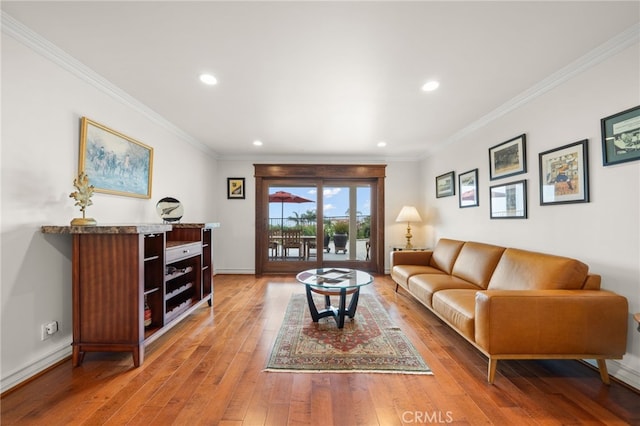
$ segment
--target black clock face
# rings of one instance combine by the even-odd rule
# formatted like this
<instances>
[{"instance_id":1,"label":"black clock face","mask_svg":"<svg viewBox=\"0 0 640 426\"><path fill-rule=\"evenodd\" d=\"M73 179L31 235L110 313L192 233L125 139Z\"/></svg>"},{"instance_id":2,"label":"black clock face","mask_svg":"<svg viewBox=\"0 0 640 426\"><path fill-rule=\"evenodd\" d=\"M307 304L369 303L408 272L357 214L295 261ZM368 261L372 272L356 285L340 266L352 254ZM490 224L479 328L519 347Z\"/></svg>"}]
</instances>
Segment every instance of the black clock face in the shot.
<instances>
[{"instance_id":1,"label":"black clock face","mask_svg":"<svg viewBox=\"0 0 640 426\"><path fill-rule=\"evenodd\" d=\"M180 220L184 214L184 210L182 205L179 200L171 197L165 197L160 200L156 205L156 209L159 215L164 221L171 222L175 222Z\"/></svg>"}]
</instances>

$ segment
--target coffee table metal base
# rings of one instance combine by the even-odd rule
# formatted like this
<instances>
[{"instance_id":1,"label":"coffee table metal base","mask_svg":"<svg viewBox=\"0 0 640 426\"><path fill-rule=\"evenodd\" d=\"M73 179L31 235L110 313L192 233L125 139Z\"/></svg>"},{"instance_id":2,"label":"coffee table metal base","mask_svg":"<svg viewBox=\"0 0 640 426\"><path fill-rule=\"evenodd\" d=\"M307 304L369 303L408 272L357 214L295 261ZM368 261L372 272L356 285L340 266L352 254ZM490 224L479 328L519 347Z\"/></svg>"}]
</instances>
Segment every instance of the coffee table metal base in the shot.
<instances>
[{"instance_id":1,"label":"coffee table metal base","mask_svg":"<svg viewBox=\"0 0 640 426\"><path fill-rule=\"evenodd\" d=\"M305 285L308 304L313 322L317 322L321 318L332 316L336 321L338 328L344 328L345 315L353 319L356 312L359 295L359 287L350 289L342 288L338 291L326 291L311 287L310 285ZM318 310L313 298L313 293L324 295L325 299L325 309ZM332 306L330 296L339 296L339 305L337 308ZM352 296L348 308L346 305L346 297L351 294Z\"/></svg>"}]
</instances>

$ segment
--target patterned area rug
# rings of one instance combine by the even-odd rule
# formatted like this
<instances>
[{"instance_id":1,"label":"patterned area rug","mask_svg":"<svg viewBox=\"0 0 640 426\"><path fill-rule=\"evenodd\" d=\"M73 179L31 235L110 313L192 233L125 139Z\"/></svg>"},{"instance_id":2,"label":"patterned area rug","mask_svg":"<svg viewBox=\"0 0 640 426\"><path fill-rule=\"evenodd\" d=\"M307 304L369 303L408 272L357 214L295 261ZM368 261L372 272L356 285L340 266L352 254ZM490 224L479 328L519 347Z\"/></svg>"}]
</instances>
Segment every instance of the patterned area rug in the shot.
<instances>
[{"instance_id":1,"label":"patterned area rug","mask_svg":"<svg viewBox=\"0 0 640 426\"><path fill-rule=\"evenodd\" d=\"M292 296L265 371L326 372L366 372L416 374L433 374L415 348L400 329L392 323L386 311L373 295L361 293L356 314L353 320L346 318L344 328L338 329L335 321L332 317L320 319L318 323L312 322L305 295L300 294ZM323 306L323 299L318 299L316 306Z\"/></svg>"}]
</instances>

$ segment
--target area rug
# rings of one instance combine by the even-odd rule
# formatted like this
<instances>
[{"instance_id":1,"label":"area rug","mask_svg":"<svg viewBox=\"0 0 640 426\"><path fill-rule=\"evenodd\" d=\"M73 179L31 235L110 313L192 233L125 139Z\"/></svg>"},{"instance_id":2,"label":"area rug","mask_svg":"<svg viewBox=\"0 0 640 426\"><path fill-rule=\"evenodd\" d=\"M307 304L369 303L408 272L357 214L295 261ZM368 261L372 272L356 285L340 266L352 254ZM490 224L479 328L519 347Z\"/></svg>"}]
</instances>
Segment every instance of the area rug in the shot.
<instances>
[{"instance_id":1,"label":"area rug","mask_svg":"<svg viewBox=\"0 0 640 426\"><path fill-rule=\"evenodd\" d=\"M312 322L306 298L304 294L296 294L291 298L281 327L267 364L266 371L325 372L362 372L414 374L433 374L415 348L400 329L392 323L386 310L374 296L369 294L361 294L356 314L353 319L346 318L344 328L338 329L335 321L332 317L320 319L318 323ZM323 299L317 299L317 306L323 306Z\"/></svg>"}]
</instances>

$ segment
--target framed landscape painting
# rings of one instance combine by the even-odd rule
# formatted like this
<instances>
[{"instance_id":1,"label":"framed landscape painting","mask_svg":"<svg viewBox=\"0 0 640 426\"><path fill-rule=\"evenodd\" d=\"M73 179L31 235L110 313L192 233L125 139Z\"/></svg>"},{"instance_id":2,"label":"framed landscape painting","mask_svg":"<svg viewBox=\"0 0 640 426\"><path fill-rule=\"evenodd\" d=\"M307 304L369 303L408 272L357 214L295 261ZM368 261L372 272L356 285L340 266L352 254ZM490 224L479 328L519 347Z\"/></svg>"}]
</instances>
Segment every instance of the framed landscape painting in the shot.
<instances>
[{"instance_id":1,"label":"framed landscape painting","mask_svg":"<svg viewBox=\"0 0 640 426\"><path fill-rule=\"evenodd\" d=\"M494 180L523 173L526 173L526 135L523 134L504 142L489 149L490 171L490 180Z\"/></svg>"},{"instance_id":2,"label":"framed landscape painting","mask_svg":"<svg viewBox=\"0 0 640 426\"><path fill-rule=\"evenodd\" d=\"M587 140L583 140L540 153L539 158L540 192L540 201L541 205L588 202L589 198L588 165L588 159Z\"/></svg>"},{"instance_id":3,"label":"framed landscape painting","mask_svg":"<svg viewBox=\"0 0 640 426\"><path fill-rule=\"evenodd\" d=\"M459 174L459 208L471 207L475 207L479 205L478 188L478 168Z\"/></svg>"},{"instance_id":4,"label":"framed landscape painting","mask_svg":"<svg viewBox=\"0 0 640 426\"><path fill-rule=\"evenodd\" d=\"M640 159L640 105L632 108L602 119L601 124L603 165L606 166Z\"/></svg>"},{"instance_id":5,"label":"framed landscape painting","mask_svg":"<svg viewBox=\"0 0 640 426\"><path fill-rule=\"evenodd\" d=\"M152 167L153 161L153 148L87 118L83 117L81 121L81 130L79 164L79 170L87 175L96 192L142 198L151 198Z\"/></svg>"},{"instance_id":6,"label":"framed landscape painting","mask_svg":"<svg viewBox=\"0 0 640 426\"><path fill-rule=\"evenodd\" d=\"M451 196L455 195L455 172L452 171L436 177L436 197L438 198Z\"/></svg>"}]
</instances>

